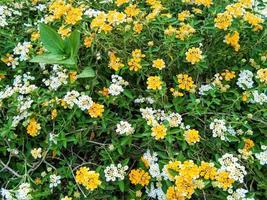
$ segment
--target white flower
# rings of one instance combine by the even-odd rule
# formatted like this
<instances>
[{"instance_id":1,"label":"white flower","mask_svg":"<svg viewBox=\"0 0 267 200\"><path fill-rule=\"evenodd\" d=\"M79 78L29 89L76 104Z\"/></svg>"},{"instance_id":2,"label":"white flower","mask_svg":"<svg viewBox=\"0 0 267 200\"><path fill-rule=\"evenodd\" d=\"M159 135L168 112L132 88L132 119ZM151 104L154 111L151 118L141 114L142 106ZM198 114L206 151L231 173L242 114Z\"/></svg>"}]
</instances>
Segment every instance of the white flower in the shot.
<instances>
[{"instance_id":1,"label":"white flower","mask_svg":"<svg viewBox=\"0 0 267 200\"><path fill-rule=\"evenodd\" d=\"M124 90L122 86L117 84L111 84L108 89L109 94L113 96L117 96L123 92Z\"/></svg>"},{"instance_id":2,"label":"white flower","mask_svg":"<svg viewBox=\"0 0 267 200\"><path fill-rule=\"evenodd\" d=\"M38 148L35 148L31 150L31 153L34 158L34 159L41 158L42 157L41 152L42 154L42 149L40 148L36 149Z\"/></svg>"},{"instance_id":3,"label":"white flower","mask_svg":"<svg viewBox=\"0 0 267 200\"><path fill-rule=\"evenodd\" d=\"M199 89L199 95L203 95L201 96L207 95L208 92L213 89L212 85L211 84L207 84L205 85L201 85Z\"/></svg>"},{"instance_id":4,"label":"white flower","mask_svg":"<svg viewBox=\"0 0 267 200\"><path fill-rule=\"evenodd\" d=\"M80 95L79 92L78 92L74 90L70 91L72 92L66 92L68 93L64 96L63 101L67 103L70 109L71 108L75 105L73 104L76 104L78 100L77 99L79 96Z\"/></svg>"},{"instance_id":5,"label":"white flower","mask_svg":"<svg viewBox=\"0 0 267 200\"><path fill-rule=\"evenodd\" d=\"M92 98L86 95L82 95L78 98L77 105L80 109L84 111L85 110L87 110L91 107L93 103Z\"/></svg>"},{"instance_id":6,"label":"white flower","mask_svg":"<svg viewBox=\"0 0 267 200\"><path fill-rule=\"evenodd\" d=\"M33 190L30 188L30 184L28 183L24 183L20 185L19 188L16 192L16 198L19 200L28 200L32 199L31 193L30 195L29 193Z\"/></svg>"},{"instance_id":7,"label":"white flower","mask_svg":"<svg viewBox=\"0 0 267 200\"><path fill-rule=\"evenodd\" d=\"M264 151L259 153L257 153L256 152L255 157L259 160L261 165L267 165L267 150Z\"/></svg>"},{"instance_id":8,"label":"white flower","mask_svg":"<svg viewBox=\"0 0 267 200\"><path fill-rule=\"evenodd\" d=\"M159 165L157 163L153 163L153 164L149 166L149 172L152 177L157 178L155 177L159 178L161 175L160 168L159 170Z\"/></svg>"},{"instance_id":9,"label":"white flower","mask_svg":"<svg viewBox=\"0 0 267 200\"><path fill-rule=\"evenodd\" d=\"M168 117L167 115L167 120L169 123L170 127L177 127L181 124L182 120L182 118L180 114L178 113L171 113Z\"/></svg>"},{"instance_id":10,"label":"white flower","mask_svg":"<svg viewBox=\"0 0 267 200\"><path fill-rule=\"evenodd\" d=\"M18 43L16 47L13 50L14 54L19 56L19 60L21 61L25 61L28 60L29 56L28 57L29 52L32 47L31 43L29 42L24 42L21 44L22 43Z\"/></svg>"},{"instance_id":11,"label":"white flower","mask_svg":"<svg viewBox=\"0 0 267 200\"><path fill-rule=\"evenodd\" d=\"M261 105L264 105L262 104L267 103L267 95L264 93L258 93L260 92L256 90L252 92L252 99L248 101L252 103L257 103Z\"/></svg>"},{"instance_id":12,"label":"white flower","mask_svg":"<svg viewBox=\"0 0 267 200\"><path fill-rule=\"evenodd\" d=\"M157 155L158 157L157 153L153 152L151 154L150 150L148 150L144 153L143 157L149 164L150 165L154 165L154 162L155 164L158 160L158 159Z\"/></svg>"},{"instance_id":13,"label":"white flower","mask_svg":"<svg viewBox=\"0 0 267 200\"><path fill-rule=\"evenodd\" d=\"M253 82L254 84L253 77L253 73L251 71L247 70L242 70L239 75L239 77L237 81L237 84L241 89L246 90L247 88L249 89L253 87Z\"/></svg>"},{"instance_id":14,"label":"white flower","mask_svg":"<svg viewBox=\"0 0 267 200\"><path fill-rule=\"evenodd\" d=\"M3 198L3 200L13 200L14 198L13 199L12 194L9 190L2 188L1 189L1 195Z\"/></svg>"},{"instance_id":15,"label":"white flower","mask_svg":"<svg viewBox=\"0 0 267 200\"><path fill-rule=\"evenodd\" d=\"M49 186L51 189L58 186L61 182L61 176L58 176L54 174L50 175L50 182Z\"/></svg>"},{"instance_id":16,"label":"white flower","mask_svg":"<svg viewBox=\"0 0 267 200\"><path fill-rule=\"evenodd\" d=\"M120 121L116 126L116 133L120 134L121 135L131 135L134 131L134 129L131 124L126 121Z\"/></svg>"},{"instance_id":17,"label":"white flower","mask_svg":"<svg viewBox=\"0 0 267 200\"><path fill-rule=\"evenodd\" d=\"M117 167L113 164L110 164L112 165L106 167L104 171L106 180L107 182L112 181L114 182L116 179L118 172L118 171Z\"/></svg>"},{"instance_id":18,"label":"white flower","mask_svg":"<svg viewBox=\"0 0 267 200\"><path fill-rule=\"evenodd\" d=\"M100 12L101 14L101 11L89 8L90 9L87 9L84 13L84 15L86 15L90 18L96 17Z\"/></svg>"},{"instance_id":19,"label":"white flower","mask_svg":"<svg viewBox=\"0 0 267 200\"><path fill-rule=\"evenodd\" d=\"M212 130L213 136L214 137L219 137L222 139L220 140L225 140L225 134L227 130L227 128L225 124L225 121L220 119L214 119L214 120L210 125L210 129Z\"/></svg>"}]
</instances>

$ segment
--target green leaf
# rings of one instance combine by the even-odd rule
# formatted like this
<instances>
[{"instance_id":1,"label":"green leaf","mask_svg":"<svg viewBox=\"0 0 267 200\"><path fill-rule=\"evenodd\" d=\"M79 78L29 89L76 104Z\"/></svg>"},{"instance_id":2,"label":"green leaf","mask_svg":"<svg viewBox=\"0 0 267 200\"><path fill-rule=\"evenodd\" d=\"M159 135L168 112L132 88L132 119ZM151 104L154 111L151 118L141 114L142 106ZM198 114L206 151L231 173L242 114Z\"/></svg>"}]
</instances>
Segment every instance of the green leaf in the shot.
<instances>
[{"instance_id":1,"label":"green leaf","mask_svg":"<svg viewBox=\"0 0 267 200\"><path fill-rule=\"evenodd\" d=\"M119 181L118 184L121 191L122 192L124 192L125 186L124 187L124 182L123 181Z\"/></svg>"},{"instance_id":2,"label":"green leaf","mask_svg":"<svg viewBox=\"0 0 267 200\"><path fill-rule=\"evenodd\" d=\"M30 62L38 63L53 64L59 64L74 65L76 64L75 60L72 58L66 58L66 56L61 54L56 54L46 53L48 54L39 55L31 59Z\"/></svg>"},{"instance_id":3,"label":"green leaf","mask_svg":"<svg viewBox=\"0 0 267 200\"><path fill-rule=\"evenodd\" d=\"M91 67L87 67L76 77L81 78L90 78L95 77L95 72Z\"/></svg>"},{"instance_id":4,"label":"green leaf","mask_svg":"<svg viewBox=\"0 0 267 200\"><path fill-rule=\"evenodd\" d=\"M70 38L68 38L71 48L71 56L76 56L78 52L80 45L80 32L76 30L68 37Z\"/></svg>"},{"instance_id":5,"label":"green leaf","mask_svg":"<svg viewBox=\"0 0 267 200\"><path fill-rule=\"evenodd\" d=\"M39 25L40 29L40 36L41 40L44 45L44 46L49 52L59 54L63 54L64 52L64 43L62 39L58 33L53 29L47 25L43 24L41 24Z\"/></svg>"}]
</instances>

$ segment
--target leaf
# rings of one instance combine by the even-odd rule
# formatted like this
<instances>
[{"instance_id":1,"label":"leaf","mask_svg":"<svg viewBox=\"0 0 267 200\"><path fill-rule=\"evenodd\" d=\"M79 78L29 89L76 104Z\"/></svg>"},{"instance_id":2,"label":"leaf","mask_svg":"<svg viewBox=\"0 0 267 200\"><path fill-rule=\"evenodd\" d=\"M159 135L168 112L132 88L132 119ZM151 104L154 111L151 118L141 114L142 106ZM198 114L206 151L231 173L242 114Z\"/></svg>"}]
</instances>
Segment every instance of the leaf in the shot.
<instances>
[{"instance_id":1,"label":"leaf","mask_svg":"<svg viewBox=\"0 0 267 200\"><path fill-rule=\"evenodd\" d=\"M76 77L81 78L90 78L95 77L95 72L91 67L87 67Z\"/></svg>"},{"instance_id":2,"label":"leaf","mask_svg":"<svg viewBox=\"0 0 267 200\"><path fill-rule=\"evenodd\" d=\"M39 55L31 59L30 62L38 63L53 64L59 64L74 65L76 64L75 60L72 58L66 58L66 56L61 54L56 54L46 53L48 54Z\"/></svg>"},{"instance_id":3,"label":"leaf","mask_svg":"<svg viewBox=\"0 0 267 200\"><path fill-rule=\"evenodd\" d=\"M71 49L71 56L76 56L78 52L80 45L80 32L76 30L73 32L72 33L68 39L70 43Z\"/></svg>"},{"instance_id":4,"label":"leaf","mask_svg":"<svg viewBox=\"0 0 267 200\"><path fill-rule=\"evenodd\" d=\"M124 192L125 186L124 187L124 182L123 181L119 181L118 184L121 191L122 192Z\"/></svg>"},{"instance_id":5,"label":"leaf","mask_svg":"<svg viewBox=\"0 0 267 200\"><path fill-rule=\"evenodd\" d=\"M58 33L53 29L47 25L43 24L41 24L39 25L40 29L40 36L41 40L45 47L49 52L59 54L63 54L64 52L64 43L62 39Z\"/></svg>"}]
</instances>

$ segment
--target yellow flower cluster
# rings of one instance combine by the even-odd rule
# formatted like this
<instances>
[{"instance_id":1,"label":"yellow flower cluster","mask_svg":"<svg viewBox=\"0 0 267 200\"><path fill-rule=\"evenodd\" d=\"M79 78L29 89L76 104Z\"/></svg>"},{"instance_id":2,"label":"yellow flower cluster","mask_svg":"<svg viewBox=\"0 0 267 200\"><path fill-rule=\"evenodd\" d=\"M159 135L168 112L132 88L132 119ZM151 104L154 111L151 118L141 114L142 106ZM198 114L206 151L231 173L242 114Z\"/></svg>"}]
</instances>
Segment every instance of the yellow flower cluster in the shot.
<instances>
[{"instance_id":1,"label":"yellow flower cluster","mask_svg":"<svg viewBox=\"0 0 267 200\"><path fill-rule=\"evenodd\" d=\"M151 178L149 174L149 173L146 172L142 169L135 169L131 170L131 171L129 175L129 179L132 184L136 185L141 184L139 185L145 186L149 184Z\"/></svg>"},{"instance_id":2,"label":"yellow flower cluster","mask_svg":"<svg viewBox=\"0 0 267 200\"><path fill-rule=\"evenodd\" d=\"M126 16L124 13L115 11L116 10L112 10L107 13L102 12L97 15L92 21L90 27L95 30L99 32L100 32L104 31L105 33L109 32L117 25L121 23L125 22L126 18Z\"/></svg>"},{"instance_id":3,"label":"yellow flower cluster","mask_svg":"<svg viewBox=\"0 0 267 200\"><path fill-rule=\"evenodd\" d=\"M138 22L134 22L134 25L133 30L136 31L134 32L138 34L141 33L142 29L143 31L143 24Z\"/></svg>"},{"instance_id":4,"label":"yellow flower cluster","mask_svg":"<svg viewBox=\"0 0 267 200\"><path fill-rule=\"evenodd\" d=\"M192 34L196 32L194 28L188 24L186 24L182 23L176 32L176 38L177 38L183 41L187 38L189 38Z\"/></svg>"},{"instance_id":5,"label":"yellow flower cluster","mask_svg":"<svg viewBox=\"0 0 267 200\"><path fill-rule=\"evenodd\" d=\"M74 25L79 21L82 19L83 12L83 8L81 7L74 7L70 4L66 4L63 0L55 0L49 7L49 12L53 14L51 15L50 15L46 18L48 21L52 21L62 19L60 18L64 17L64 20L67 25Z\"/></svg>"},{"instance_id":6,"label":"yellow flower cluster","mask_svg":"<svg viewBox=\"0 0 267 200\"><path fill-rule=\"evenodd\" d=\"M93 118L102 117L104 110L104 105L97 103L93 102L92 106L88 109L88 114Z\"/></svg>"},{"instance_id":7,"label":"yellow flower cluster","mask_svg":"<svg viewBox=\"0 0 267 200\"><path fill-rule=\"evenodd\" d=\"M229 81L236 77L236 76L234 71L230 71L227 69L225 70L220 74L223 79L227 81Z\"/></svg>"},{"instance_id":8,"label":"yellow flower cluster","mask_svg":"<svg viewBox=\"0 0 267 200\"><path fill-rule=\"evenodd\" d=\"M61 26L58 31L58 32L61 36L62 37L64 38L70 35L71 31L71 28L69 27Z\"/></svg>"},{"instance_id":9,"label":"yellow flower cluster","mask_svg":"<svg viewBox=\"0 0 267 200\"><path fill-rule=\"evenodd\" d=\"M153 20L161 11L163 8L162 3L161 5L161 1L157 0L146 0L146 3L151 7L152 11L152 12L147 15L146 18L149 21Z\"/></svg>"},{"instance_id":10,"label":"yellow flower cluster","mask_svg":"<svg viewBox=\"0 0 267 200\"><path fill-rule=\"evenodd\" d=\"M244 20L254 27L254 29L252 30L256 31L261 30L263 29L262 25L259 24L263 23L264 20L257 16L249 12L246 12L244 18Z\"/></svg>"},{"instance_id":11,"label":"yellow flower cluster","mask_svg":"<svg viewBox=\"0 0 267 200\"><path fill-rule=\"evenodd\" d=\"M193 80L192 77L187 74L179 74L175 77L177 77L178 84L178 88L186 91L191 91L195 89L196 85L195 85Z\"/></svg>"},{"instance_id":12,"label":"yellow flower cluster","mask_svg":"<svg viewBox=\"0 0 267 200\"><path fill-rule=\"evenodd\" d=\"M131 18L137 16L141 11L137 6L136 4L132 4L130 5L127 7L126 7L124 11L127 16Z\"/></svg>"},{"instance_id":13,"label":"yellow flower cluster","mask_svg":"<svg viewBox=\"0 0 267 200\"><path fill-rule=\"evenodd\" d=\"M196 143L200 141L199 131L198 131L194 129L188 129L190 130L186 130L184 134L185 139L187 142L187 143L191 145Z\"/></svg>"},{"instance_id":14,"label":"yellow flower cluster","mask_svg":"<svg viewBox=\"0 0 267 200\"><path fill-rule=\"evenodd\" d=\"M263 69L259 69L257 72L257 78L259 78L260 82L267 84L267 68L261 68Z\"/></svg>"},{"instance_id":15,"label":"yellow flower cluster","mask_svg":"<svg viewBox=\"0 0 267 200\"><path fill-rule=\"evenodd\" d=\"M189 62L194 65L195 64L199 62L203 59L202 52L200 49L200 48L193 47L189 49L188 50L186 53L186 58L187 62Z\"/></svg>"},{"instance_id":16,"label":"yellow flower cluster","mask_svg":"<svg viewBox=\"0 0 267 200\"><path fill-rule=\"evenodd\" d=\"M147 83L147 89L158 90L160 90L162 87L163 82L162 82L160 77L158 76L150 76L149 78L148 76Z\"/></svg>"},{"instance_id":17,"label":"yellow flower cluster","mask_svg":"<svg viewBox=\"0 0 267 200\"><path fill-rule=\"evenodd\" d=\"M240 47L239 40L239 33L236 31L232 32L234 33L229 33L225 36L225 40L224 40L226 44L228 44L234 48L236 50L234 51L239 51Z\"/></svg>"},{"instance_id":18,"label":"yellow flower cluster","mask_svg":"<svg viewBox=\"0 0 267 200\"><path fill-rule=\"evenodd\" d=\"M158 69L161 70L165 68L166 67L165 63L163 59L157 59L153 61L153 66L152 64L153 67Z\"/></svg>"},{"instance_id":19,"label":"yellow flower cluster","mask_svg":"<svg viewBox=\"0 0 267 200\"><path fill-rule=\"evenodd\" d=\"M192 195L196 189L202 189L205 187L204 183L202 179L214 181L214 185L221 188L226 189L230 188L235 181L229 177L229 173L225 171L219 170L215 168L213 163L209 163L202 161L200 165L196 165L193 161L187 160L182 163L179 161L172 161L167 164L165 169L170 180L174 181L174 185L169 187L166 194L168 200L179 199L190 199Z\"/></svg>"},{"instance_id":20,"label":"yellow flower cluster","mask_svg":"<svg viewBox=\"0 0 267 200\"><path fill-rule=\"evenodd\" d=\"M140 49L135 49L132 53L132 58L128 61L129 69L132 71L138 71L142 68L141 64L142 58L146 57L145 56L144 53L143 55Z\"/></svg>"},{"instance_id":21,"label":"yellow flower cluster","mask_svg":"<svg viewBox=\"0 0 267 200\"><path fill-rule=\"evenodd\" d=\"M27 132L30 136L34 137L38 135L41 129L41 127L39 123L37 122L35 118L31 118L29 121L28 125L27 126Z\"/></svg>"},{"instance_id":22,"label":"yellow flower cluster","mask_svg":"<svg viewBox=\"0 0 267 200\"><path fill-rule=\"evenodd\" d=\"M232 16L229 12L225 12L223 13L219 13L215 19L214 18L215 26L216 27L219 29L221 29L225 30L229 27L231 26L232 22Z\"/></svg>"},{"instance_id":23,"label":"yellow flower cluster","mask_svg":"<svg viewBox=\"0 0 267 200\"><path fill-rule=\"evenodd\" d=\"M117 71L124 67L124 65L121 61L121 59L116 56L114 52L109 52L109 62L108 67L116 71Z\"/></svg>"},{"instance_id":24,"label":"yellow flower cluster","mask_svg":"<svg viewBox=\"0 0 267 200\"><path fill-rule=\"evenodd\" d=\"M93 34L89 35L91 36L86 36L84 39L84 44L86 48L92 47L90 46L92 45L95 35Z\"/></svg>"},{"instance_id":25,"label":"yellow flower cluster","mask_svg":"<svg viewBox=\"0 0 267 200\"><path fill-rule=\"evenodd\" d=\"M151 129L152 131L151 135L157 140L164 139L167 134L167 129L163 124L160 124L156 125Z\"/></svg>"},{"instance_id":26,"label":"yellow flower cluster","mask_svg":"<svg viewBox=\"0 0 267 200\"><path fill-rule=\"evenodd\" d=\"M89 190L93 190L97 188L101 183L100 178L99 180L100 174L94 171L90 171L89 168L85 167L80 167L76 172L76 174L75 179L77 183L82 185L88 189Z\"/></svg>"},{"instance_id":27,"label":"yellow flower cluster","mask_svg":"<svg viewBox=\"0 0 267 200\"><path fill-rule=\"evenodd\" d=\"M186 10L183 11L179 13L178 14L178 20L182 22L183 22L188 18L191 16L191 15L190 11Z\"/></svg>"},{"instance_id":28,"label":"yellow flower cluster","mask_svg":"<svg viewBox=\"0 0 267 200\"><path fill-rule=\"evenodd\" d=\"M129 2L129 0L116 0L115 3L117 6L120 6L124 4Z\"/></svg>"}]
</instances>

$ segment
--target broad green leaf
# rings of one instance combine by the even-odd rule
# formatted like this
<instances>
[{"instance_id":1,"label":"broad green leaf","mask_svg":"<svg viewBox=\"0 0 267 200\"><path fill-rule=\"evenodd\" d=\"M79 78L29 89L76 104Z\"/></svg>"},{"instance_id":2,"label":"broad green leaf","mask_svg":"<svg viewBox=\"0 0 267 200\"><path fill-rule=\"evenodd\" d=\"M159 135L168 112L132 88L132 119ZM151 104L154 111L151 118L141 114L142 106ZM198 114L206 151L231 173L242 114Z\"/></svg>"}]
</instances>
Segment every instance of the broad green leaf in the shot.
<instances>
[{"instance_id":1,"label":"broad green leaf","mask_svg":"<svg viewBox=\"0 0 267 200\"><path fill-rule=\"evenodd\" d=\"M70 35L68 39L70 43L71 49L71 56L76 56L78 52L80 45L80 32L76 30L74 31L73 31L71 35Z\"/></svg>"},{"instance_id":2,"label":"broad green leaf","mask_svg":"<svg viewBox=\"0 0 267 200\"><path fill-rule=\"evenodd\" d=\"M91 67L87 67L76 77L81 78L90 78L95 77L95 72Z\"/></svg>"},{"instance_id":3,"label":"broad green leaf","mask_svg":"<svg viewBox=\"0 0 267 200\"><path fill-rule=\"evenodd\" d=\"M47 25L45 24L40 24L40 36L41 40L44 45L44 46L49 52L59 54L63 54L64 52L64 43L62 39L58 33L53 29Z\"/></svg>"},{"instance_id":4,"label":"broad green leaf","mask_svg":"<svg viewBox=\"0 0 267 200\"><path fill-rule=\"evenodd\" d=\"M61 54L56 54L46 53L48 54L40 55L39 55L35 57L31 60L29 61L32 62L38 63L53 64L60 64L71 65L75 65L76 63L74 59L72 58L66 58L66 56Z\"/></svg>"}]
</instances>

